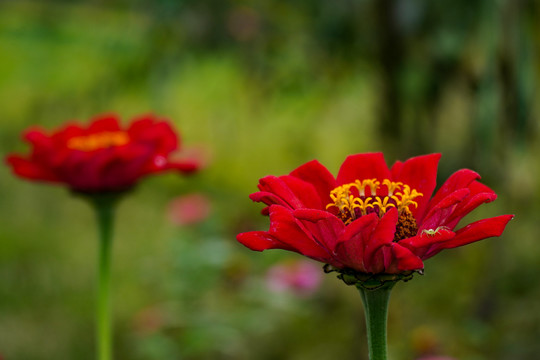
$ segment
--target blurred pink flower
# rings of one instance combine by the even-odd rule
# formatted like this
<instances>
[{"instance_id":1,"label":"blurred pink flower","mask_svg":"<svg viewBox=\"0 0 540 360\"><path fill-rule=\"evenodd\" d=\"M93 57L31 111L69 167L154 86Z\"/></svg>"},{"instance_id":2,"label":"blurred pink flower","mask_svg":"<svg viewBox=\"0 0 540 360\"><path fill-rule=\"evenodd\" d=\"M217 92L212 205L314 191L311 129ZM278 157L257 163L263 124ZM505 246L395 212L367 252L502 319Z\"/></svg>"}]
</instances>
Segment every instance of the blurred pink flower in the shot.
<instances>
[{"instance_id":1,"label":"blurred pink flower","mask_svg":"<svg viewBox=\"0 0 540 360\"><path fill-rule=\"evenodd\" d=\"M417 358L417 360L458 360L456 359L451 357L441 356L423 356L425 357Z\"/></svg>"},{"instance_id":2,"label":"blurred pink flower","mask_svg":"<svg viewBox=\"0 0 540 360\"><path fill-rule=\"evenodd\" d=\"M301 260L302 261L288 262L279 264L274 266L269 269L266 275L266 283L269 290L275 292L292 292L298 296L308 296L314 293L318 288L322 279L322 273L317 265L309 261Z\"/></svg>"},{"instance_id":3,"label":"blurred pink flower","mask_svg":"<svg viewBox=\"0 0 540 360\"><path fill-rule=\"evenodd\" d=\"M169 204L167 214L169 219L173 224L180 225L187 225L196 224L206 219L211 214L211 203L206 195L199 193L193 193L174 198Z\"/></svg>"}]
</instances>

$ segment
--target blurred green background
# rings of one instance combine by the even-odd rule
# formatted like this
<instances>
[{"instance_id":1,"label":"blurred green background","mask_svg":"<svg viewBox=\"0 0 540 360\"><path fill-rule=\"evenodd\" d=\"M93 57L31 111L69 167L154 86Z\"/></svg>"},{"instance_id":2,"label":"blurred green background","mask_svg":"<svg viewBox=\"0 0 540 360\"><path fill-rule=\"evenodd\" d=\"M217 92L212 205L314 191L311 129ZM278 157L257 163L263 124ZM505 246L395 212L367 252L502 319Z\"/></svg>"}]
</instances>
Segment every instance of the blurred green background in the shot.
<instances>
[{"instance_id":1,"label":"blurred green background","mask_svg":"<svg viewBox=\"0 0 540 360\"><path fill-rule=\"evenodd\" d=\"M236 233L267 228L268 221L248 198L261 176L284 174L315 157L335 173L347 154L384 150L388 163L424 153L442 152L438 183L463 166L477 170L500 197L496 202L480 207L468 220L510 213L517 215L503 236L442 253L426 263L425 275L394 288L389 321L389 351L393 360L410 360L426 354L448 355L460 360L531 360L540 355L540 224L539 137L537 84L540 79L540 5L534 0L448 0L434 1L406 0L272 1L211 0L5 1L0 1L0 153L28 151L19 134L30 124L52 129L73 118L85 122L94 115L114 110L127 121L133 116L150 112L170 118L180 131L185 146L204 150L209 167L188 179L171 174L145 180L118 210L113 266L115 346L117 360L202 359L367 359L363 313L359 294L328 274L314 293L301 296L294 291L277 292L268 287L267 272L273 265L300 260L300 255L279 251L254 253L235 242ZM93 315L97 241L93 215L89 206L60 187L26 182L15 178L6 166L0 168L0 352L7 360L94 359ZM177 196L194 192L203 193L211 203L211 214L199 224L180 226L169 220L168 203Z\"/></svg>"}]
</instances>

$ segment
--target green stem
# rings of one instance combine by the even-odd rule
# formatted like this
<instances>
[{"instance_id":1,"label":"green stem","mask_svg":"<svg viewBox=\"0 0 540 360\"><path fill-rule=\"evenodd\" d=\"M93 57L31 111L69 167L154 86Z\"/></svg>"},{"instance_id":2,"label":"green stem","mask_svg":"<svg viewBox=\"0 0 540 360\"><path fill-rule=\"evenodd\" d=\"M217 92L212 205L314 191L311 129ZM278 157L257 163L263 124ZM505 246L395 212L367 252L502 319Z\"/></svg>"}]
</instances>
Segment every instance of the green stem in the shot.
<instances>
[{"instance_id":1,"label":"green stem","mask_svg":"<svg viewBox=\"0 0 540 360\"><path fill-rule=\"evenodd\" d=\"M387 360L387 317L390 294L395 282L390 281L383 284L382 286L375 289L367 289L359 285L357 287L361 295L364 306L366 322L368 343L369 355L369 360Z\"/></svg>"},{"instance_id":2,"label":"green stem","mask_svg":"<svg viewBox=\"0 0 540 360\"><path fill-rule=\"evenodd\" d=\"M115 205L119 197L115 196L96 195L90 197L91 202L96 212L99 234L98 284L96 308L96 326L97 348L97 360L112 360L111 321L111 307L110 294L111 290L110 271L111 265L112 235Z\"/></svg>"}]
</instances>

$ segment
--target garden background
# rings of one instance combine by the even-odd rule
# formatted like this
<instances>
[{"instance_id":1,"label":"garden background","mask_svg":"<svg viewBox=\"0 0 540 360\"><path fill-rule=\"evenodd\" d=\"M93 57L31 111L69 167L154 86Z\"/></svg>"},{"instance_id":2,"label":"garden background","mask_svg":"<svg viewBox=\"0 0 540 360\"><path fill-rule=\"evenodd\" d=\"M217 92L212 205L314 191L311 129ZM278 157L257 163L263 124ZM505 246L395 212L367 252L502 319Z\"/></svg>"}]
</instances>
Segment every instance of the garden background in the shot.
<instances>
[{"instance_id":1,"label":"garden background","mask_svg":"<svg viewBox=\"0 0 540 360\"><path fill-rule=\"evenodd\" d=\"M471 167L500 195L497 201L476 210L468 220L510 213L517 215L503 236L445 252L426 262L425 275L396 286L391 299L389 326L389 353L393 360L409 360L428 353L451 356L460 360L531 360L540 355L540 250L539 105L537 89L540 73L540 5L532 0L446 0L427 2L418 0L260 1L206 0L0 1L0 153L28 151L19 134L31 124L52 129L73 118L85 122L94 115L114 111L127 121L134 115L151 112L171 119L179 130L185 147L205 158L208 166L196 175L184 178L171 174L146 180L119 206L113 260L115 351L118 359L148 360L251 359L367 359L363 314L359 293L328 274L314 292L278 291L268 285L268 271L275 265L299 261L301 256L283 251L251 252L235 241L237 232L267 228L268 221L248 198L261 176L284 174L315 157L335 173L347 154L383 150L389 163L423 153L442 152L438 185L458 168ZM17 180L5 165L0 168L0 352L7 360L91 359L95 356L93 315L97 241L93 214L88 205L61 188ZM170 218L170 201L193 192L203 194L211 204L210 216L196 224L180 226Z\"/></svg>"}]
</instances>

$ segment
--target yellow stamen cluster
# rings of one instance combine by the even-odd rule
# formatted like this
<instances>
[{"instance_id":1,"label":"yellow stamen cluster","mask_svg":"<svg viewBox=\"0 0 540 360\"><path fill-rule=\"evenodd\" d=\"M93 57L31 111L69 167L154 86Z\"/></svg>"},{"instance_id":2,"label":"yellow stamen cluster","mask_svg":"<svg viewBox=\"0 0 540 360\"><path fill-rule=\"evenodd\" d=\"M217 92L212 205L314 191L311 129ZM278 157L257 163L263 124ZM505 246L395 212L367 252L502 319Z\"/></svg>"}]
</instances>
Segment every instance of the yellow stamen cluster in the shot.
<instances>
[{"instance_id":1,"label":"yellow stamen cluster","mask_svg":"<svg viewBox=\"0 0 540 360\"><path fill-rule=\"evenodd\" d=\"M67 147L71 149L83 151L91 151L115 146L119 146L124 145L128 143L130 139L127 133L122 131L107 131L104 132L93 134L86 136L79 136L69 139L67 143Z\"/></svg>"},{"instance_id":2,"label":"yellow stamen cluster","mask_svg":"<svg viewBox=\"0 0 540 360\"><path fill-rule=\"evenodd\" d=\"M387 195L378 197L377 192L381 187L381 183L376 179L367 179L362 181L358 180L352 183L342 185L337 187L331 191L330 196L333 202L327 205L326 209L334 207L339 210L339 215L344 222L348 224L357 218L372 212L377 212L378 217L382 217L389 209L393 207L398 209L400 215L405 211L409 212L409 205L419 206L414 199L423 195L408 185L398 182L393 182L387 179L383 180L382 185L387 187Z\"/></svg>"}]
</instances>

